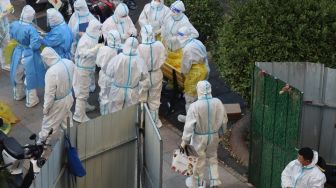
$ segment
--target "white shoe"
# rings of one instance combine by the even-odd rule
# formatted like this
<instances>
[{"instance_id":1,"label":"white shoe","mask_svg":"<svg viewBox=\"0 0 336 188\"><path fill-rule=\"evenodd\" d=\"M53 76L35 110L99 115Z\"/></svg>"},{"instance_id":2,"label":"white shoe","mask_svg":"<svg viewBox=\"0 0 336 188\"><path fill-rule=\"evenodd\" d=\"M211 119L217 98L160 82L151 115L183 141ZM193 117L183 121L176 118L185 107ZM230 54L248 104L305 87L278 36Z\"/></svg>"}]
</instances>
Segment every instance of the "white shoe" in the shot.
<instances>
[{"instance_id":1,"label":"white shoe","mask_svg":"<svg viewBox=\"0 0 336 188\"><path fill-rule=\"evenodd\" d=\"M83 118L80 118L78 115L77 117L75 113L73 116L73 120L77 122L82 123L86 122L90 120L90 118L85 115Z\"/></svg>"},{"instance_id":2,"label":"white shoe","mask_svg":"<svg viewBox=\"0 0 336 188\"><path fill-rule=\"evenodd\" d=\"M17 84L17 85L13 87L14 99L14 100L19 101L25 98L26 96L24 89L24 85L22 84Z\"/></svg>"},{"instance_id":3,"label":"white shoe","mask_svg":"<svg viewBox=\"0 0 336 188\"><path fill-rule=\"evenodd\" d=\"M189 178L186 178L185 182L187 187L190 188L206 188L206 182L203 180L200 185L197 185L197 182L193 181L195 182L191 181L193 180L191 176L187 177Z\"/></svg>"},{"instance_id":4,"label":"white shoe","mask_svg":"<svg viewBox=\"0 0 336 188\"><path fill-rule=\"evenodd\" d=\"M35 106L39 103L39 99L36 100L32 103L27 104L29 103L26 103L26 107L30 108Z\"/></svg>"},{"instance_id":5,"label":"white shoe","mask_svg":"<svg viewBox=\"0 0 336 188\"><path fill-rule=\"evenodd\" d=\"M26 90L26 107L30 108L36 106L39 102L39 98L38 98L36 89L31 89L33 90Z\"/></svg>"},{"instance_id":6,"label":"white shoe","mask_svg":"<svg viewBox=\"0 0 336 188\"><path fill-rule=\"evenodd\" d=\"M97 108L95 106L91 105L88 103L86 103L86 107L85 108L86 112L90 112L95 110Z\"/></svg>"},{"instance_id":7,"label":"white shoe","mask_svg":"<svg viewBox=\"0 0 336 188\"><path fill-rule=\"evenodd\" d=\"M184 123L185 123L186 119L186 116L184 115L180 115L182 114L178 115L177 119L178 119L179 122Z\"/></svg>"}]
</instances>

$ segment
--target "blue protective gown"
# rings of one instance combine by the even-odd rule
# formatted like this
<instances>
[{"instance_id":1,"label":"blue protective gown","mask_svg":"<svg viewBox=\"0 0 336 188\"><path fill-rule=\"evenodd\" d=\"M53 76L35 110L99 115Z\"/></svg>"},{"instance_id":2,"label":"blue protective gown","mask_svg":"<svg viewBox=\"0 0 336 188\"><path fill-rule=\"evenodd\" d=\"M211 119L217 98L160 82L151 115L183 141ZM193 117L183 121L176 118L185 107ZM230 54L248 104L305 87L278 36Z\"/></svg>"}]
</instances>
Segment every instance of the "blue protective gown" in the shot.
<instances>
[{"instance_id":1,"label":"blue protective gown","mask_svg":"<svg viewBox=\"0 0 336 188\"><path fill-rule=\"evenodd\" d=\"M41 40L41 44L52 48L56 51L61 58L71 59L71 47L73 40L72 32L68 26L65 22L62 22L61 24L51 27L51 31L42 39Z\"/></svg>"},{"instance_id":2,"label":"blue protective gown","mask_svg":"<svg viewBox=\"0 0 336 188\"><path fill-rule=\"evenodd\" d=\"M43 88L44 86L45 68L41 58L39 49L41 44L40 45L39 35L36 29L30 24L22 24L21 21L14 21L10 26L10 37L18 42L18 44L14 50L11 60L11 69L10 76L12 84L15 85L15 81L14 80L16 72L17 66L19 64L22 57L24 58L24 64L26 84L26 89L29 90L39 88Z\"/></svg>"}]
</instances>

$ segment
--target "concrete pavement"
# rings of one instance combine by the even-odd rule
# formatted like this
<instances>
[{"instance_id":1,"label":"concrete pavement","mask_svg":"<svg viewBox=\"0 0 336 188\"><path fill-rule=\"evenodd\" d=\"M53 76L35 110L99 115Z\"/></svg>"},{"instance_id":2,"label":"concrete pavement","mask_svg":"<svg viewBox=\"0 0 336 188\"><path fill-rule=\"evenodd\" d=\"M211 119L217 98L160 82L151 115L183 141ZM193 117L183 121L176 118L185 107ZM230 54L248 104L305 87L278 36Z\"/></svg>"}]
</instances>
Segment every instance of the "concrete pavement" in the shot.
<instances>
[{"instance_id":1,"label":"concrete pavement","mask_svg":"<svg viewBox=\"0 0 336 188\"><path fill-rule=\"evenodd\" d=\"M40 131L43 115L42 111L43 107L43 90L39 90L40 103L36 106L32 108L25 107L25 101L14 101L12 97L12 88L9 81L9 72L0 69L0 100L6 102L11 107L13 111L21 120L19 123L13 126L10 135L18 140L23 145L32 142L27 138L33 133L37 133ZM166 120L161 117L164 126L160 129L160 133L163 140L163 188L169 188L173 187L176 188L185 187L185 177L177 174L170 169L173 151L178 148L181 141L182 133ZM221 162L219 170L221 179L223 183L222 188L245 188L250 187L245 182L247 180ZM99 111L97 110L88 114L91 119L99 115ZM94 101L94 95L90 97Z\"/></svg>"},{"instance_id":2,"label":"concrete pavement","mask_svg":"<svg viewBox=\"0 0 336 188\"><path fill-rule=\"evenodd\" d=\"M180 175L174 172L170 169L174 150L178 148L178 147L181 142L182 133L176 128L167 121L163 119L162 122L164 125L160 130L160 134L163 140L163 181L162 188L180 188L185 187L185 176ZM232 169L228 167L223 163L219 163L219 170L220 178L223 184L218 187L223 188L246 188L250 187L246 182L248 181Z\"/></svg>"}]
</instances>

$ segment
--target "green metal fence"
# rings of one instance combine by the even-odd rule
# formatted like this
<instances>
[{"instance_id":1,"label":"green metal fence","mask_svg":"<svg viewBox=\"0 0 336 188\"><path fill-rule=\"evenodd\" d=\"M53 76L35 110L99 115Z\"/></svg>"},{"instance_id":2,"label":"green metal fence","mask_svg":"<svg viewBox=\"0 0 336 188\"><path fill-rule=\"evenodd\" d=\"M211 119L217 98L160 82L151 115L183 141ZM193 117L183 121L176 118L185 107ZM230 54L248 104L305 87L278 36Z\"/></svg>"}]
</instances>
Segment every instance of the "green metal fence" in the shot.
<instances>
[{"instance_id":1,"label":"green metal fence","mask_svg":"<svg viewBox=\"0 0 336 188\"><path fill-rule=\"evenodd\" d=\"M302 105L302 92L294 88L293 88L288 92L281 94L278 93L287 84L262 71L262 70L255 66L253 75L252 106L252 113L250 137L250 153L249 176L249 180L255 187L260 188L281 187L281 173L287 163L296 158L296 148L298 148L300 127L300 116Z\"/></svg>"}]
</instances>

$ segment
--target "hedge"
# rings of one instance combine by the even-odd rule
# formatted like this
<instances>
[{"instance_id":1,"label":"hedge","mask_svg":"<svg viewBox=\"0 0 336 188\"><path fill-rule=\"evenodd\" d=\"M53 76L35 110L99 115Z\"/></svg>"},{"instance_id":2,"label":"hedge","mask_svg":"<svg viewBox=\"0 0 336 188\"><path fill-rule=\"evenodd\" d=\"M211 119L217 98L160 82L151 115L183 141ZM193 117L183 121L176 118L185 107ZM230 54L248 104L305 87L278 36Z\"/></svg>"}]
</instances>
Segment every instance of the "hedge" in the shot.
<instances>
[{"instance_id":1,"label":"hedge","mask_svg":"<svg viewBox=\"0 0 336 188\"><path fill-rule=\"evenodd\" d=\"M322 63L331 68L336 68L336 2L332 0L248 0L243 2L231 1L229 6L231 11L226 17L221 28L218 29L219 36L216 42L216 48L212 52L216 64L218 65L221 75L232 89L238 92L246 99L250 99L251 72L254 62L311 62Z\"/></svg>"},{"instance_id":2,"label":"hedge","mask_svg":"<svg viewBox=\"0 0 336 188\"><path fill-rule=\"evenodd\" d=\"M332 0L237 0L204 0L183 0L186 7L186 14L189 18L191 22L200 33L200 38L211 52L213 59L219 70L220 74L231 89L239 93L248 101L250 100L251 75L253 64L258 61L269 62L311 62L322 63L331 68L336 68L336 1ZM224 8L223 3L228 5L230 13ZM168 5L175 1L170 0L165 2Z\"/></svg>"},{"instance_id":3,"label":"hedge","mask_svg":"<svg viewBox=\"0 0 336 188\"><path fill-rule=\"evenodd\" d=\"M219 0L183 0L184 5L186 10L185 13L193 25L198 31L200 35L199 39L209 48L213 46L212 42L217 40L217 28L221 26L223 21L224 17L222 6L219 6ZM176 0L165 0L165 4L169 7Z\"/></svg>"}]
</instances>

